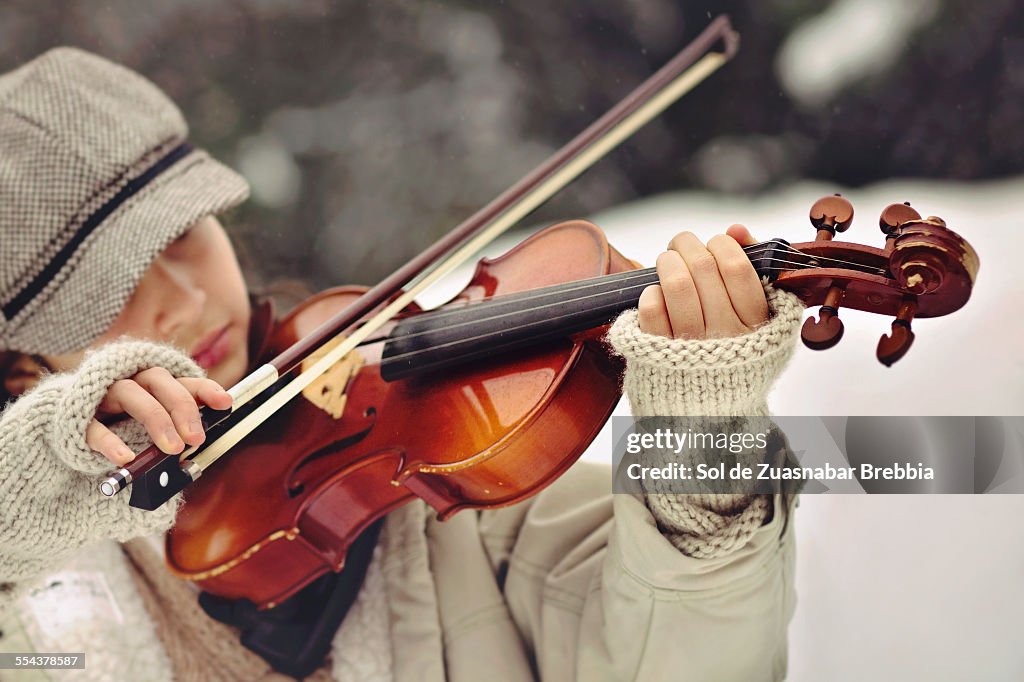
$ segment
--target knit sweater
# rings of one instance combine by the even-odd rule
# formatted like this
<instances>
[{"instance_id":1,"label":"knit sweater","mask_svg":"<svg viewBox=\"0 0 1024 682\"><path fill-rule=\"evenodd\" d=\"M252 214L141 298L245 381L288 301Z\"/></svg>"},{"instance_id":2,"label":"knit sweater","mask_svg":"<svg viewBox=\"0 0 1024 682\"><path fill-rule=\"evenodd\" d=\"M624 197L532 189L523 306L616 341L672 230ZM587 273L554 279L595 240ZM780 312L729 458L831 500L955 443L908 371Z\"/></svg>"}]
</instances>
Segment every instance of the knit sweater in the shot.
<instances>
[{"instance_id":1,"label":"knit sweater","mask_svg":"<svg viewBox=\"0 0 1024 682\"><path fill-rule=\"evenodd\" d=\"M75 372L45 376L34 389L9 405L0 417L0 498L5 502L0 518L0 616L31 580L72 560L83 547L110 540L121 541L162 533L172 525L179 497L154 513L129 508L127 494L107 499L97 493L97 481L112 467L85 444L85 428L112 383L149 367L163 366L176 376L200 377L205 373L190 358L171 346L123 338L88 354ZM767 415L766 393L792 352L803 307L795 296L765 286L772 317L765 325L741 337L705 340L675 340L647 334L639 330L635 311L624 312L609 330L608 343L627 360L623 386L636 415L671 414ZM663 494L653 487L644 498L661 531L681 551L694 557L719 556L739 548L773 512L770 496L688 495ZM379 631L382 624L367 617L376 610L365 607L376 598L373 563L362 591L335 641L341 640L359 642L361 631ZM161 570L137 543L130 544L128 567L141 593L158 592L152 582L179 583ZM365 672L376 668L386 680L379 661L359 661L359 648L343 647L347 660L335 660L335 679L365 679ZM126 419L110 427L137 452L151 442L139 423ZM238 646L246 660L250 673L255 673L262 662ZM205 619L193 601L193 608L181 618ZM228 629L207 619L201 626L226 633Z\"/></svg>"}]
</instances>

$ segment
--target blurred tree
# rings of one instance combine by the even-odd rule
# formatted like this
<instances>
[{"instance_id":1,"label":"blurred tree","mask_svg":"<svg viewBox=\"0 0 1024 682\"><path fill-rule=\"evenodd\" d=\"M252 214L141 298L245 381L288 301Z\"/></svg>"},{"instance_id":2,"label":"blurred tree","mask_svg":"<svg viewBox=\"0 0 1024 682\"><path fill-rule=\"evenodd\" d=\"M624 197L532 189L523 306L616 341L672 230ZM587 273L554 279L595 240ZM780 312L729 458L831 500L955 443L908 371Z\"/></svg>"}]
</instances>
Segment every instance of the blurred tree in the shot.
<instances>
[{"instance_id":1,"label":"blurred tree","mask_svg":"<svg viewBox=\"0 0 1024 682\"><path fill-rule=\"evenodd\" d=\"M537 213L536 221L582 215L642 195L686 187L754 193L801 175L853 185L897 175L943 178L983 178L1024 170L1024 138L1017 133L1024 118L1024 6L1010 0L918 0L910 12L895 0L838 0L830 4L778 0L705 2L576 0L499 3L385 1L370 3L268 0L174 0L157 3L111 0L101 5L81 0L13 0L0 5L0 69L10 69L54 45L73 44L119 61L153 79L179 103L191 124L193 140L243 172L254 185L253 199L240 211L231 228L256 264L256 280L299 275L315 287L350 281L374 282L505 188L641 82L722 11L730 14L743 39L738 58ZM861 71L846 69L837 91L814 90L811 78L876 54Z\"/></svg>"}]
</instances>

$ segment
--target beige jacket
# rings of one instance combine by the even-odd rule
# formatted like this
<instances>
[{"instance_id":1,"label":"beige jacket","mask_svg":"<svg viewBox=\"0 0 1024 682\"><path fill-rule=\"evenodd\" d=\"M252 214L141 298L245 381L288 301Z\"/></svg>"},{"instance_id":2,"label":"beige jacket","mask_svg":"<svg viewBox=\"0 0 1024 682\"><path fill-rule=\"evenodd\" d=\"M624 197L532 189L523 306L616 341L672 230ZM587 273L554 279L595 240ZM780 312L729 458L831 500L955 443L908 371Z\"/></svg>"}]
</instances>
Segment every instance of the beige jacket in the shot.
<instances>
[{"instance_id":1,"label":"beige jacket","mask_svg":"<svg viewBox=\"0 0 1024 682\"><path fill-rule=\"evenodd\" d=\"M737 500L729 496L611 495L609 467L581 462L533 499L505 509L460 513L439 523L421 501L389 514L378 545L379 570L383 577L393 678L397 681L562 680L779 680L786 674L786 628L794 610L792 520L780 497ZM95 482L105 467L94 462L73 435L56 435L51 422L65 410L84 412L105 393L102 386L85 391L82 385L103 384L157 363L186 374L186 360L163 347L138 343L117 349L119 357L135 354L137 359L105 374L99 370L109 353L97 352L73 375L51 377L8 409L0 420L0 494L5 503L0 530L0 580L8 589L0 598L0 651L23 651L33 645L21 588L83 547L102 538L127 539L171 522L141 517L118 500L96 508ZM793 296L768 289L773 320L744 338L681 342L641 333L634 314L624 313L613 327L608 340L627 360L626 388L636 414L766 414L765 394L791 352L803 308ZM161 571L148 569L137 548L130 552L136 587L155 622L168 612L180 614L156 628L166 650L152 655L182 679L271 679L257 657L240 648L225 625L188 619L198 609L183 582L179 596L161 593ZM198 630L213 633L202 641L232 649L225 659L245 661L232 668L197 663L179 643ZM90 668L123 658L124 652L98 643L90 655ZM19 678L0 671L0 679L50 679L42 673L18 673Z\"/></svg>"}]
</instances>

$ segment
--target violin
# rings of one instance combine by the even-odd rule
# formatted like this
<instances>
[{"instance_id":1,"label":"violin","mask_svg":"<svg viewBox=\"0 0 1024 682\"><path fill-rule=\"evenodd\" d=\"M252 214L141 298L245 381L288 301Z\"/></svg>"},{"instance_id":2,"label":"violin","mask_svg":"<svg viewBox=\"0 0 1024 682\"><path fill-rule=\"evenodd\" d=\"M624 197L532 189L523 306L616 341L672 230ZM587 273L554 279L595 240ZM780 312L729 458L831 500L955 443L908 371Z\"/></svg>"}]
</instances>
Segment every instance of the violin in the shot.
<instances>
[{"instance_id":1,"label":"violin","mask_svg":"<svg viewBox=\"0 0 1024 682\"><path fill-rule=\"evenodd\" d=\"M428 250L373 288L340 286L315 295L257 337L253 372L231 389L235 404L228 411L201 410L208 439L178 455L166 455L153 446L104 482L101 490L110 496L131 485L131 506L153 510L183 490L185 501L165 542L169 570L224 599L249 599L262 609L274 607L326 572L342 570L349 547L362 532L392 510L419 497L433 507L442 520L465 508L485 509L514 504L538 492L565 472L597 435L619 399L622 362L601 342L608 325L621 311L635 306L644 287L659 281L654 268L642 269L609 244L602 231L587 221L569 221L544 229L499 258L480 260L468 285L450 303L425 312L412 299L534 208L670 102L689 89L736 51L736 36L722 16L675 59L545 163ZM923 218L907 204L892 204L881 213L884 249L837 241L833 237L851 226L853 207L844 197L832 196L817 200L810 212L815 241L792 244L778 238L743 248L760 275L821 309L801 330L804 343L815 350L831 347L842 337L841 307L894 316L892 331L879 342L878 359L892 365L913 342L912 319L949 314L966 304L979 264L973 249L938 217ZM720 42L726 51L699 56Z\"/></svg>"},{"instance_id":2,"label":"violin","mask_svg":"<svg viewBox=\"0 0 1024 682\"><path fill-rule=\"evenodd\" d=\"M419 496L433 507L442 521L461 509L498 507L517 503L548 485L568 469L597 435L620 398L621 362L601 341L609 323L623 310L636 306L642 289L658 281L654 269L640 269L609 244L602 231L587 221L569 221L544 229L499 258L480 261L468 285L449 303L427 313L412 305L272 416L224 466L214 467L185 491L185 502L165 543L170 571L226 598L247 598L268 609L328 570L341 570L348 547L371 522ZM842 335L839 306L895 315L892 334L879 341L878 358L889 364L906 352L913 338L910 319L947 314L964 305L978 266L972 248L936 218L923 219L903 203L886 208L882 219L896 219L882 249L831 240L832 232L848 228L852 215L848 200L825 196L810 211L820 239L791 246L779 238L744 248L757 272L811 305L822 305L819 319L809 318L802 333L806 345L819 349L835 344ZM279 321L264 353L275 356L364 293L359 287L340 287L317 294Z\"/></svg>"}]
</instances>

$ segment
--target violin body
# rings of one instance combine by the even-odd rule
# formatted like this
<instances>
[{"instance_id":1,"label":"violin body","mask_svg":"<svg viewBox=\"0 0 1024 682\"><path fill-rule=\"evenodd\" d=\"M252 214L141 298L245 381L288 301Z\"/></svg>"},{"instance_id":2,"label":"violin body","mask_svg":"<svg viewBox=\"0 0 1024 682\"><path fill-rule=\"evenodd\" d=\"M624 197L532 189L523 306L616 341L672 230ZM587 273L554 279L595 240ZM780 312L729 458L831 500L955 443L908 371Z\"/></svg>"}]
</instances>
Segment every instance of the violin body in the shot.
<instances>
[{"instance_id":1,"label":"violin body","mask_svg":"<svg viewBox=\"0 0 1024 682\"><path fill-rule=\"evenodd\" d=\"M393 382L383 381L379 368L384 339L358 347L241 443L231 458L208 471L184 492L186 501L166 539L166 559L172 572L223 598L249 598L261 608L273 607L325 572L341 570L349 546L367 526L390 511L420 496L444 519L465 508L492 508L518 503L551 483L573 464L602 427L620 397L621 362L601 342L605 327L577 333L539 348L516 350L497 358ZM635 265L610 246L601 231L589 222L571 221L544 230L497 259L480 261L472 280L448 306L634 269ZM273 332L268 354L289 346L362 294L360 287L337 287L317 295L285 317Z\"/></svg>"}]
</instances>

